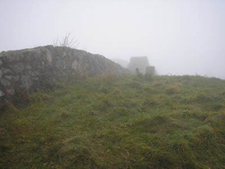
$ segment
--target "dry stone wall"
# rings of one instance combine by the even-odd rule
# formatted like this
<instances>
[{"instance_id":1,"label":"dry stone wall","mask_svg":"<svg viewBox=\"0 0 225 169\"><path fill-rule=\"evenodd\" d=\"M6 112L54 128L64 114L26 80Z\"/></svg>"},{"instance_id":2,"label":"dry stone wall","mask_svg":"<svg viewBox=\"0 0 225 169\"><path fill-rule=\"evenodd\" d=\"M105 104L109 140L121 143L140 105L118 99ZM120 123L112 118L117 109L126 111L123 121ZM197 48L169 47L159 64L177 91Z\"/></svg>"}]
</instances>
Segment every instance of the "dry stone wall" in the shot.
<instances>
[{"instance_id":1,"label":"dry stone wall","mask_svg":"<svg viewBox=\"0 0 225 169\"><path fill-rule=\"evenodd\" d=\"M40 47L28 49L13 51L1 52L0 55L0 108L5 99L13 98L15 94L22 90L24 92L29 93L37 90L45 86L50 86L54 81L63 79L67 77L82 75L91 75L111 73L120 74L125 74L130 72L127 69L123 68L119 65L104 57L100 55L92 54L85 51L73 49L65 47L60 47L46 46L44 47Z\"/></svg>"}]
</instances>

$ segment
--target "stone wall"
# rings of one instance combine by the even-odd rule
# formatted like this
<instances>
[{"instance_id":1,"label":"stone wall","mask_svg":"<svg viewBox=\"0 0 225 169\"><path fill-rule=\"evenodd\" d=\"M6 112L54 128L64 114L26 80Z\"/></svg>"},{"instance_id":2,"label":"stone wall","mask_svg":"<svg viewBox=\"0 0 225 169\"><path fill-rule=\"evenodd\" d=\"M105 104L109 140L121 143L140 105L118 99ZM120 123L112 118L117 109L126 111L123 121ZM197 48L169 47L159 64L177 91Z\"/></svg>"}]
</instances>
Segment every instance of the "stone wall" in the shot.
<instances>
[{"instance_id":1,"label":"stone wall","mask_svg":"<svg viewBox=\"0 0 225 169\"><path fill-rule=\"evenodd\" d=\"M63 79L67 77L82 75L92 75L110 73L121 74L130 73L127 69L123 68L119 65L104 57L100 55L92 54L85 51L62 47L44 46L46 47L40 47L28 49L13 51L1 52L0 55L0 107L5 99L13 98L16 93L21 90L26 93L36 91L44 86L51 85L54 81Z\"/></svg>"}]
</instances>

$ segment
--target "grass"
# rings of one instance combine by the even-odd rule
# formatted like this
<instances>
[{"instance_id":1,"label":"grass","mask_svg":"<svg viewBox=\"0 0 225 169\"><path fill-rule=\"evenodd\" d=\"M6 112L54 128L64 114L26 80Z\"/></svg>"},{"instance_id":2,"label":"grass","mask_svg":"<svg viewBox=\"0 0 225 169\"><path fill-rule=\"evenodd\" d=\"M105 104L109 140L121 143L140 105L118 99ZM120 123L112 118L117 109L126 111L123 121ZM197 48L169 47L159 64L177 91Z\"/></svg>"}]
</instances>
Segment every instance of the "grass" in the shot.
<instances>
[{"instance_id":1,"label":"grass","mask_svg":"<svg viewBox=\"0 0 225 169\"><path fill-rule=\"evenodd\" d=\"M225 168L225 80L195 76L166 76L136 75L116 76L112 74L72 79L70 84L61 83L59 89L46 93L35 93L29 96L29 105L16 107L10 103L6 104L7 109L1 112L0 125L0 168L54 168L58 169L65 168L91 168L95 169L126 168L154 169L159 168L192 168L221 168Z\"/></svg>"}]
</instances>

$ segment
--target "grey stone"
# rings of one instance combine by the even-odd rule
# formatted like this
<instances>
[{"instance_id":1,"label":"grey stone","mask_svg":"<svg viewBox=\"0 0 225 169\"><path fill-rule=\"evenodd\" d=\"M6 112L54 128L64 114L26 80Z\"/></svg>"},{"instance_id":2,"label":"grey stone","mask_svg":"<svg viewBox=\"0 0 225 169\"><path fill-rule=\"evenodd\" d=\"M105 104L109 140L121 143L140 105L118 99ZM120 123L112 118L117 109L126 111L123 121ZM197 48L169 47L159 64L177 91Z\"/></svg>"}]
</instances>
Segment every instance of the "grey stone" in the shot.
<instances>
[{"instance_id":1,"label":"grey stone","mask_svg":"<svg viewBox=\"0 0 225 169\"><path fill-rule=\"evenodd\" d=\"M28 92L32 83L30 77L26 75L22 75L21 78L22 87L26 89Z\"/></svg>"},{"instance_id":2,"label":"grey stone","mask_svg":"<svg viewBox=\"0 0 225 169\"><path fill-rule=\"evenodd\" d=\"M67 54L64 50L62 57L65 57Z\"/></svg>"},{"instance_id":3,"label":"grey stone","mask_svg":"<svg viewBox=\"0 0 225 169\"><path fill-rule=\"evenodd\" d=\"M18 63L14 65L13 64L12 69L17 73L22 73L24 69L24 67L23 63Z\"/></svg>"},{"instance_id":4,"label":"grey stone","mask_svg":"<svg viewBox=\"0 0 225 169\"><path fill-rule=\"evenodd\" d=\"M12 79L15 81L19 81L19 76L12 76Z\"/></svg>"},{"instance_id":5,"label":"grey stone","mask_svg":"<svg viewBox=\"0 0 225 169\"><path fill-rule=\"evenodd\" d=\"M74 60L72 64L72 69L76 70L77 72L77 68L78 64L77 60Z\"/></svg>"},{"instance_id":6,"label":"grey stone","mask_svg":"<svg viewBox=\"0 0 225 169\"><path fill-rule=\"evenodd\" d=\"M0 97L4 96L5 95L3 91L0 91Z\"/></svg>"},{"instance_id":7,"label":"grey stone","mask_svg":"<svg viewBox=\"0 0 225 169\"><path fill-rule=\"evenodd\" d=\"M30 72L30 75L33 76L38 76L39 74L39 72L37 71L34 71Z\"/></svg>"},{"instance_id":8,"label":"grey stone","mask_svg":"<svg viewBox=\"0 0 225 169\"><path fill-rule=\"evenodd\" d=\"M40 73L37 71L33 71L29 73L31 74L29 75L34 76L39 76Z\"/></svg>"},{"instance_id":9,"label":"grey stone","mask_svg":"<svg viewBox=\"0 0 225 169\"><path fill-rule=\"evenodd\" d=\"M8 89L6 90L7 94L12 95L16 94L15 93L14 89Z\"/></svg>"},{"instance_id":10,"label":"grey stone","mask_svg":"<svg viewBox=\"0 0 225 169\"><path fill-rule=\"evenodd\" d=\"M151 73L149 74L155 75L156 74L155 71L155 67L153 66L147 66L146 69L146 73Z\"/></svg>"},{"instance_id":11,"label":"grey stone","mask_svg":"<svg viewBox=\"0 0 225 169\"><path fill-rule=\"evenodd\" d=\"M67 69L66 62L64 61L62 61L62 66L64 67L62 67L64 70Z\"/></svg>"},{"instance_id":12,"label":"grey stone","mask_svg":"<svg viewBox=\"0 0 225 169\"><path fill-rule=\"evenodd\" d=\"M20 51L16 52L17 51L12 51L7 53L6 52L6 57L8 62L16 62L20 61L20 60L22 57L23 56L21 52Z\"/></svg>"},{"instance_id":13,"label":"grey stone","mask_svg":"<svg viewBox=\"0 0 225 169\"><path fill-rule=\"evenodd\" d=\"M10 86L11 82L10 84L10 81L7 80L2 78L3 79L0 79L1 84L4 86Z\"/></svg>"},{"instance_id":14,"label":"grey stone","mask_svg":"<svg viewBox=\"0 0 225 169\"><path fill-rule=\"evenodd\" d=\"M55 63L55 67L58 69L62 68L61 67L61 63L62 62L58 61Z\"/></svg>"},{"instance_id":15,"label":"grey stone","mask_svg":"<svg viewBox=\"0 0 225 169\"><path fill-rule=\"evenodd\" d=\"M13 56L15 55L9 55L7 56L6 57L8 62L18 61L16 59L18 58Z\"/></svg>"},{"instance_id":16,"label":"grey stone","mask_svg":"<svg viewBox=\"0 0 225 169\"><path fill-rule=\"evenodd\" d=\"M32 80L38 81L40 79L37 77L32 77Z\"/></svg>"},{"instance_id":17,"label":"grey stone","mask_svg":"<svg viewBox=\"0 0 225 169\"><path fill-rule=\"evenodd\" d=\"M10 69L4 68L1 70L5 73L3 74L11 74L12 72Z\"/></svg>"},{"instance_id":18,"label":"grey stone","mask_svg":"<svg viewBox=\"0 0 225 169\"><path fill-rule=\"evenodd\" d=\"M0 70L0 78L2 78L3 72L4 71Z\"/></svg>"},{"instance_id":19,"label":"grey stone","mask_svg":"<svg viewBox=\"0 0 225 169\"><path fill-rule=\"evenodd\" d=\"M13 76L7 75L4 77L9 80L11 80Z\"/></svg>"},{"instance_id":20,"label":"grey stone","mask_svg":"<svg viewBox=\"0 0 225 169\"><path fill-rule=\"evenodd\" d=\"M28 70L32 69L31 65L27 64L29 65L26 65L26 69L30 69Z\"/></svg>"},{"instance_id":21,"label":"grey stone","mask_svg":"<svg viewBox=\"0 0 225 169\"><path fill-rule=\"evenodd\" d=\"M65 77L69 77L80 74L80 75L85 74L103 74L109 72L120 74L129 72L127 69L123 68L102 56L100 55L96 55L79 50L63 47L55 47L50 46L46 47L40 47L32 49L26 49L18 51L6 52L0 56L0 83L3 88L0 92L0 96L9 94L12 98L18 88L13 88L13 86L21 87L27 92L31 91L38 90L38 87L43 87L47 84L51 84L55 80L65 79ZM3 61L8 64L2 64ZM2 100L0 98L0 103Z\"/></svg>"},{"instance_id":22,"label":"grey stone","mask_svg":"<svg viewBox=\"0 0 225 169\"><path fill-rule=\"evenodd\" d=\"M50 65L52 62L52 56L50 51L48 50L47 49L46 59Z\"/></svg>"}]
</instances>

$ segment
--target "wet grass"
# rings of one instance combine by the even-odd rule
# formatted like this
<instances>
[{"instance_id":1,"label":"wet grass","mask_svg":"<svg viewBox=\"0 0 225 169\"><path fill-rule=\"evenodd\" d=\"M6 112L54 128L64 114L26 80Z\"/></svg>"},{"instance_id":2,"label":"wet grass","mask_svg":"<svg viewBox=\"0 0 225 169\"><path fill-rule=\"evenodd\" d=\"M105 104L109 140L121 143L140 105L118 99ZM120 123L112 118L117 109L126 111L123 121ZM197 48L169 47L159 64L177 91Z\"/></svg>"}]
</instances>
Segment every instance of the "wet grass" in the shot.
<instances>
[{"instance_id":1,"label":"wet grass","mask_svg":"<svg viewBox=\"0 0 225 169\"><path fill-rule=\"evenodd\" d=\"M214 78L206 78L198 76L161 76L141 75L133 76L129 75L123 76L116 76L111 74L94 77L75 78L70 84L61 84L59 89L46 93L35 93L29 96L30 103L26 106L17 108L8 102L6 111L1 112L0 127L0 168L94 168L99 169L122 168L138 168L142 169L153 168L197 168L225 168L225 81Z\"/></svg>"}]
</instances>

